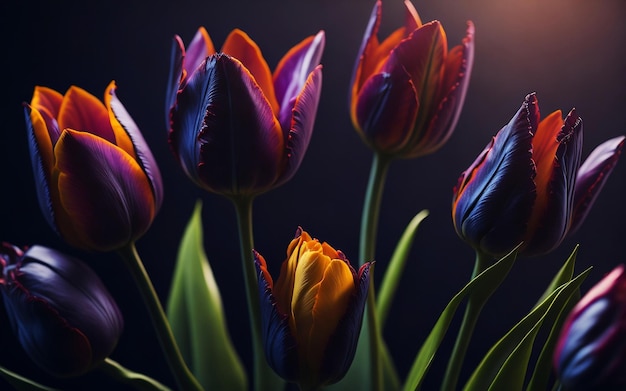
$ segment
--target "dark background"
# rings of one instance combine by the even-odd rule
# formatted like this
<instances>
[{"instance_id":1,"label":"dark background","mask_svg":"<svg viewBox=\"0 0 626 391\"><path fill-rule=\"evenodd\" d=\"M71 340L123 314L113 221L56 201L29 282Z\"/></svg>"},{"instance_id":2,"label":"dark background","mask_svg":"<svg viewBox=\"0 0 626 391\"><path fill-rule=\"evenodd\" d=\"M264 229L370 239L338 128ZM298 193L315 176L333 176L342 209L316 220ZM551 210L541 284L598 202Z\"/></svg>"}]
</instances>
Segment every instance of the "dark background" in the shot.
<instances>
[{"instance_id":1,"label":"dark background","mask_svg":"<svg viewBox=\"0 0 626 391\"><path fill-rule=\"evenodd\" d=\"M289 47L321 29L326 30L322 94L312 141L299 171L289 183L257 198L254 205L255 246L268 261L275 276L297 225L340 249L356 262L361 208L372 155L353 130L348 113L347 97L353 63L374 2L353 0L179 1L144 2L115 1L99 2L53 1L3 2L0 6L0 27L3 45L3 90L1 96L0 166L1 174L0 239L20 246L39 244L57 248L89 261L115 296L125 316L126 328L113 358L129 368L172 384L134 285L116 254L87 254L66 246L47 226L37 204L21 103L30 100L35 85L47 86L62 92L74 83L101 98L109 81L116 80L118 96L141 129L158 161L165 182L165 201L149 232L136 244L163 302L167 296L179 240L196 200L202 198L206 250L222 293L231 336L245 364L250 368L249 339L234 210L226 199L197 189L185 176L168 149L164 121L164 98L172 37L178 33L187 44L199 26L205 26L218 49L232 28L242 28L258 43L272 70ZM600 142L626 132L626 55L626 4L621 0L526 0L416 0L414 4L424 21L441 19L451 47L461 42L468 19L476 25L476 55L466 103L454 135L442 149L429 157L394 162L390 169L382 206L377 253L379 280L397 240L411 217L424 208L431 211L418 233L385 333L401 375L406 375L415 354L446 302L469 280L475 254L454 232L450 215L451 193L459 175L515 112L528 92L537 92L542 113L577 108L585 123L585 157ZM626 162L620 161L582 229L549 255L519 260L502 286L484 309L468 358L464 380L488 348L529 309L577 243L581 243L576 271L595 266L584 286L585 290L624 259ZM2 364L59 388L82 389L86 381L96 380L107 389L106 379L97 373L78 379L59 381L45 376L30 364L7 334L1 339ZM383 37L402 24L404 14L402 0L384 0L381 33ZM437 389L453 340L446 338L424 387Z\"/></svg>"}]
</instances>

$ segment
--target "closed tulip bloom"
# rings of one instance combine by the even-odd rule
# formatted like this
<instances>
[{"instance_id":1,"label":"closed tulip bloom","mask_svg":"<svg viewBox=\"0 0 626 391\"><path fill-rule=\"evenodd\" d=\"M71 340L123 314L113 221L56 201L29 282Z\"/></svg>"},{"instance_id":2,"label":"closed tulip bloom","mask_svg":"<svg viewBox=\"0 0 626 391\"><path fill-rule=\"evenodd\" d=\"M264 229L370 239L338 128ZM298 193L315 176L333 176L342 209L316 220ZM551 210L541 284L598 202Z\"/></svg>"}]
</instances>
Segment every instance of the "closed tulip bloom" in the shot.
<instances>
[{"instance_id":1,"label":"closed tulip bloom","mask_svg":"<svg viewBox=\"0 0 626 391\"><path fill-rule=\"evenodd\" d=\"M381 16L381 1L377 0L365 32L357 58L351 82L350 109L353 125L365 143L381 154L403 158L413 158L433 153L445 143L453 133L462 109L472 69L474 54L474 25L469 21L466 35L461 44L449 50L445 31L439 21L432 21L423 25L411 1L405 0L406 13L404 26L397 29L381 42L377 37Z\"/></svg>"},{"instance_id":2,"label":"closed tulip bloom","mask_svg":"<svg viewBox=\"0 0 626 391\"><path fill-rule=\"evenodd\" d=\"M40 206L47 221L63 239L74 246L88 250L107 251L117 249L139 238L150 226L161 204L163 193L160 173L152 154L137 126L115 94L115 83L111 82L104 93L104 103L86 91L76 86L70 87L64 95L45 87L36 87L30 104L25 104L25 112L32 163Z\"/></svg>"},{"instance_id":3,"label":"closed tulip bloom","mask_svg":"<svg viewBox=\"0 0 626 391\"><path fill-rule=\"evenodd\" d=\"M187 175L201 188L230 197L256 195L283 184L295 174L303 158L311 137L321 91L322 73L320 62L325 42L325 36L323 31L300 42L286 53L272 73L258 46L243 31L236 29L230 33L220 51L216 52L209 36L204 28L200 28L186 50L179 36L174 39L169 82L166 94L166 118L171 149Z\"/></svg>"},{"instance_id":4,"label":"closed tulip bloom","mask_svg":"<svg viewBox=\"0 0 626 391\"><path fill-rule=\"evenodd\" d=\"M461 176L453 192L452 217L457 234L478 251L494 256L503 255L522 242L521 253L529 256L546 253L557 247L567 235L575 231L581 224L618 160L624 143L624 137L620 136L604 142L593 151L585 162L581 165L583 134L582 120L573 108L564 119L559 109L541 120L536 94L530 94L509 123L502 128L472 164Z\"/></svg>"},{"instance_id":5,"label":"closed tulip bloom","mask_svg":"<svg viewBox=\"0 0 626 391\"><path fill-rule=\"evenodd\" d=\"M259 279L263 336L267 360L276 373L286 380L298 383L302 390L311 390L339 381L345 374L352 363L360 331L369 282L370 263L365 263L356 273L342 252L334 249L327 243L321 243L299 227L296 236L288 246L286 259L282 265L278 280L274 283L263 257L255 251L255 258Z\"/></svg>"},{"instance_id":6,"label":"closed tulip bloom","mask_svg":"<svg viewBox=\"0 0 626 391\"><path fill-rule=\"evenodd\" d=\"M620 265L607 275L582 298L568 316L562 328L554 355L554 366L564 391L585 391L590 390L616 391L626 389L626 374L624 370L626 363L626 276L624 272L624 266Z\"/></svg>"},{"instance_id":7,"label":"closed tulip bloom","mask_svg":"<svg viewBox=\"0 0 626 391\"><path fill-rule=\"evenodd\" d=\"M0 248L0 265L2 272L0 279L0 288L12 331L29 357L40 367L51 374L61 377L82 375L96 366L112 353L123 330L123 318L114 300L94 271L81 261L52 249L41 246L33 246L25 251L4 243Z\"/></svg>"}]
</instances>

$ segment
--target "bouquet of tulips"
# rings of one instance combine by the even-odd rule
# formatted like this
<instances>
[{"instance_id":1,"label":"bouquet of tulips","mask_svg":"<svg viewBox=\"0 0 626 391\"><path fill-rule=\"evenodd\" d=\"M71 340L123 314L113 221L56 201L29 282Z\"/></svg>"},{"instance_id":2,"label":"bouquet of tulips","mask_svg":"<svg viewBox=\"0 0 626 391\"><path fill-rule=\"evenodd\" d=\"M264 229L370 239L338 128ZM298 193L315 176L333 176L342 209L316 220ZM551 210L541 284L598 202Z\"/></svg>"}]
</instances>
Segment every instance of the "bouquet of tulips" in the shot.
<instances>
[{"instance_id":1,"label":"bouquet of tulips","mask_svg":"<svg viewBox=\"0 0 626 391\"><path fill-rule=\"evenodd\" d=\"M110 81L102 100L76 85L63 93L37 85L29 103L24 104L26 130L39 207L49 225L66 243L85 253L117 253L139 290L175 383L142 374L110 358L124 330L123 312L85 258L33 243L23 247L4 242L0 247L0 290L6 322L0 325L4 333L14 337L34 365L55 377L80 377L97 370L121 385L140 390L373 390L419 390L445 336L456 339L441 381L441 390L588 390L625 389L626 377L620 370L626 351L626 273L619 265L584 295L580 288L590 269L575 274L576 247L529 312L493 345L463 385L459 376L483 306L499 287L518 257L540 256L554 250L581 225L620 157L625 136L605 140L583 160L583 123L576 110L540 115L537 93L529 93L518 108L461 175L452 193L452 220L456 234L476 252L473 274L441 310L417 353L407 376L399 376L382 332L420 223L429 215L426 209L413 216L388 261L375 259L381 201L389 167L395 160L416 158L436 153L453 134L464 104L474 62L475 26L469 21L462 41L450 49L440 21L423 22L410 0L404 0L404 24L385 37L379 37L383 1L376 0L352 72L347 106L354 129L374 154L364 199L358 254L346 254L299 226L285 243L287 253L277 276L270 271L282 260L266 259L255 245L252 212L255 198L288 182L297 173L310 142L321 97L325 32L321 30L290 47L272 71L257 45L244 31L234 28L217 51L207 29L200 27L187 45L179 35L173 39L165 97L165 140L183 172L198 188L227 197L234 207L251 337L252 369L247 371L232 343L216 282L203 245L202 202L198 201L181 238L168 298L160 300L135 244L150 228L163 203L164 185L156 159L137 125L116 94L117 84ZM20 390L52 390L57 389L21 374L18 368L0 367L3 380ZM463 319L457 331L451 327L453 316L463 310ZM372 277L381 274L380 285Z\"/></svg>"}]
</instances>

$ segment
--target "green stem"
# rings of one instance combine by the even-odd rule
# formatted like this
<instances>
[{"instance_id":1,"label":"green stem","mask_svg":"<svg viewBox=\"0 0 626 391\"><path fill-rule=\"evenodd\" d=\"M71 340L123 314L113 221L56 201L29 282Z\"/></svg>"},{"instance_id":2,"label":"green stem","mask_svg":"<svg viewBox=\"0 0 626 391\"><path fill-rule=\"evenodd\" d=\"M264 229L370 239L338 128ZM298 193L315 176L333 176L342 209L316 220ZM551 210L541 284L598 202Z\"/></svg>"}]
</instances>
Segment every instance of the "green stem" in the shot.
<instances>
[{"instance_id":1,"label":"green stem","mask_svg":"<svg viewBox=\"0 0 626 391\"><path fill-rule=\"evenodd\" d=\"M361 264L374 260L380 207L386 176L391 159L375 153L371 168L369 180L366 192L361 224L359 251L359 260ZM370 276L370 284L368 292L366 312L369 336L371 383L373 390L379 391L383 389L382 363L380 358L381 340L381 331L376 312L376 305L373 270Z\"/></svg>"},{"instance_id":2,"label":"green stem","mask_svg":"<svg viewBox=\"0 0 626 391\"><path fill-rule=\"evenodd\" d=\"M147 272L137 252L135 244L136 243L132 242L118 250L119 254L124 261L134 280L141 294L149 314L159 342L171 371L180 390L203 390L201 386L188 368L180 352L160 301Z\"/></svg>"},{"instance_id":3,"label":"green stem","mask_svg":"<svg viewBox=\"0 0 626 391\"><path fill-rule=\"evenodd\" d=\"M443 380L441 390L444 391L455 391L460 373L471 338L481 311L491 292L487 294L483 292L477 295L475 291L472 291L469 296L464 315L446 370ZM482 272L490 265L492 258L477 251L473 273L471 278L474 278Z\"/></svg>"},{"instance_id":4,"label":"green stem","mask_svg":"<svg viewBox=\"0 0 626 391\"><path fill-rule=\"evenodd\" d=\"M252 339L254 364L254 390L259 391L265 390L270 391L277 390L279 386L280 382L282 382L269 366L265 358L262 339L261 338L261 322L259 301L258 280L254 263L253 248L254 248L252 218L252 207L253 197L240 197L232 200L236 210L240 245L241 257L250 323Z\"/></svg>"},{"instance_id":5,"label":"green stem","mask_svg":"<svg viewBox=\"0 0 626 391\"><path fill-rule=\"evenodd\" d=\"M107 375L123 383L129 384L138 390L145 391L171 391L171 389L157 381L143 374L129 370L117 362L109 358L107 358L98 368Z\"/></svg>"}]
</instances>

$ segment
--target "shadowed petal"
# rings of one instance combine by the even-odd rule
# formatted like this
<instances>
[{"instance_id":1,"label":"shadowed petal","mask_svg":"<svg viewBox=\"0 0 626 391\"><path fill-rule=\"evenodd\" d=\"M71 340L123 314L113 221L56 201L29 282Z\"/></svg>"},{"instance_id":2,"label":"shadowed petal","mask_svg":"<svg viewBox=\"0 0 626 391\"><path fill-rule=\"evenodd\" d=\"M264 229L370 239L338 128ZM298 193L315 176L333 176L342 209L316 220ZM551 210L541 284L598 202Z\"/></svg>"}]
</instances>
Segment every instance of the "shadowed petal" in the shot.
<instances>
[{"instance_id":1,"label":"shadowed petal","mask_svg":"<svg viewBox=\"0 0 626 391\"><path fill-rule=\"evenodd\" d=\"M179 88L181 88L181 82L183 78L183 65L185 49L182 39L177 35L173 38L170 56L170 62L167 86L165 99L166 129L168 133L171 132L171 110L174 108Z\"/></svg>"},{"instance_id":2,"label":"shadowed petal","mask_svg":"<svg viewBox=\"0 0 626 391\"><path fill-rule=\"evenodd\" d=\"M410 0L404 0L404 4L406 12L405 15L405 24L404 22L405 30L407 35L414 30L422 26L422 22L417 11L413 5Z\"/></svg>"},{"instance_id":3,"label":"shadowed petal","mask_svg":"<svg viewBox=\"0 0 626 391\"><path fill-rule=\"evenodd\" d=\"M215 49L212 41L208 33L204 27L200 27L187 47L184 53L184 59L183 63L185 72L189 76L204 62L207 57L215 53Z\"/></svg>"},{"instance_id":4,"label":"shadowed petal","mask_svg":"<svg viewBox=\"0 0 626 391\"><path fill-rule=\"evenodd\" d=\"M304 157L312 135L322 87L322 66L318 65L310 74L300 93L295 100L289 123L289 130L285 142L285 146L287 150L284 156L284 166L278 179L276 186L283 184L292 178L297 171Z\"/></svg>"},{"instance_id":5,"label":"shadowed petal","mask_svg":"<svg viewBox=\"0 0 626 391\"><path fill-rule=\"evenodd\" d=\"M625 138L624 136L619 136L604 142L594 149L578 170L574 195L573 213L568 234L576 232L586 217L590 209L614 168L621 154Z\"/></svg>"},{"instance_id":6,"label":"shadowed petal","mask_svg":"<svg viewBox=\"0 0 626 391\"><path fill-rule=\"evenodd\" d=\"M357 60L354 67L350 84L352 86L351 93L348 100L355 106L357 97L362 85L372 72L371 67L367 65L376 61L369 59L374 56L376 48L378 45L378 40L376 36L379 28L381 16L381 0L377 0L374 5L357 55Z\"/></svg>"},{"instance_id":7,"label":"shadowed petal","mask_svg":"<svg viewBox=\"0 0 626 391\"><path fill-rule=\"evenodd\" d=\"M83 89L72 85L68 90L65 95L59 111L58 122L60 130L71 129L88 132L96 135L116 145L115 135L109 121L108 113L103 103L97 98Z\"/></svg>"},{"instance_id":8,"label":"shadowed petal","mask_svg":"<svg viewBox=\"0 0 626 391\"><path fill-rule=\"evenodd\" d=\"M279 104L276 98L272 76L270 69L262 54L260 49L254 41L244 32L238 29L234 29L227 37L221 49L223 53L235 58L241 62L247 69L253 77L268 101L273 112L277 117L279 110Z\"/></svg>"},{"instance_id":9,"label":"shadowed petal","mask_svg":"<svg viewBox=\"0 0 626 391\"><path fill-rule=\"evenodd\" d=\"M80 247L89 247L102 251L118 248L141 236L148 228L156 212L151 185L139 164L121 149L92 134L73 131L65 131L57 144L57 161L59 194L62 208L71 222L71 227L63 227L64 238ZM67 235L67 231L74 234Z\"/></svg>"}]
</instances>

